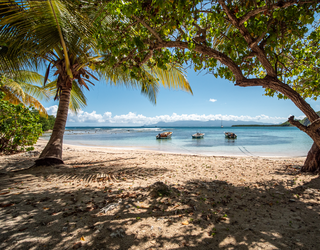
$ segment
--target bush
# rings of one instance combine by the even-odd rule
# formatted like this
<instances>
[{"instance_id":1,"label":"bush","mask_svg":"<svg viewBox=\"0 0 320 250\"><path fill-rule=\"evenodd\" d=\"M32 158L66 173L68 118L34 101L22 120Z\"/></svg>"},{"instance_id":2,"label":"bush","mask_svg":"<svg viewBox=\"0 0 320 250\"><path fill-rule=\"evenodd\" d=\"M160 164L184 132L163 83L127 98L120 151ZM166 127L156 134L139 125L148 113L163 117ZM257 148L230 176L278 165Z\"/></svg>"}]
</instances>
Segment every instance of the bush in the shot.
<instances>
[{"instance_id":1,"label":"bush","mask_svg":"<svg viewBox=\"0 0 320 250\"><path fill-rule=\"evenodd\" d=\"M39 117L38 124L39 122L42 126L42 130L43 132L45 131L52 130L54 126L55 120L56 119L55 116L51 115L46 116L48 117L42 116L40 116L39 111L34 109L33 108L32 113L38 116Z\"/></svg>"},{"instance_id":2,"label":"bush","mask_svg":"<svg viewBox=\"0 0 320 250\"><path fill-rule=\"evenodd\" d=\"M42 125L42 130L45 131L52 130L54 126L55 120L55 116L51 115L47 115L49 116L47 118L43 117L42 118L41 116L39 121Z\"/></svg>"},{"instance_id":3,"label":"bush","mask_svg":"<svg viewBox=\"0 0 320 250\"><path fill-rule=\"evenodd\" d=\"M35 149L31 146L36 143L38 139L42 132L41 124L39 124L39 119L38 115L32 113L29 109L25 107L21 104L17 105L12 104L7 101L3 101L4 93L0 91L0 153L4 153L7 154L25 150L29 151Z\"/></svg>"}]
</instances>

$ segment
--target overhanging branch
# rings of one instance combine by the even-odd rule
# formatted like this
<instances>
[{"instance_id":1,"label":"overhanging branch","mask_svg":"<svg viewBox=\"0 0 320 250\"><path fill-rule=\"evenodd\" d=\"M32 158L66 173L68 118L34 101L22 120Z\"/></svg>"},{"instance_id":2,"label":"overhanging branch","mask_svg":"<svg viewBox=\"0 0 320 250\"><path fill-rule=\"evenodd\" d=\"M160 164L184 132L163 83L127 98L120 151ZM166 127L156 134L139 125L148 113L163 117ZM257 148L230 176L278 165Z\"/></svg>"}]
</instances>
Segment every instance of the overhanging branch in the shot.
<instances>
[{"instance_id":1,"label":"overhanging branch","mask_svg":"<svg viewBox=\"0 0 320 250\"><path fill-rule=\"evenodd\" d=\"M262 12L273 9L281 8L285 8L291 6L295 4L300 4L313 3L316 1L302 1L297 0L293 1L286 1L288 2L279 1L278 3L274 4L268 6L268 5L258 8L249 12L240 19L239 24L241 25L252 17Z\"/></svg>"},{"instance_id":2,"label":"overhanging branch","mask_svg":"<svg viewBox=\"0 0 320 250\"><path fill-rule=\"evenodd\" d=\"M142 60L137 64L140 66L147 62L153 55L153 50L150 50L146 55L143 60Z\"/></svg>"},{"instance_id":3,"label":"overhanging branch","mask_svg":"<svg viewBox=\"0 0 320 250\"><path fill-rule=\"evenodd\" d=\"M157 32L153 29L143 20L133 15L133 18L137 20L140 23L147 29L156 37L159 42L160 42L164 41L162 39Z\"/></svg>"},{"instance_id":4,"label":"overhanging branch","mask_svg":"<svg viewBox=\"0 0 320 250\"><path fill-rule=\"evenodd\" d=\"M317 119L311 123L308 127L308 129L313 130L311 131L315 131L319 129L320 125L320 118Z\"/></svg>"},{"instance_id":5,"label":"overhanging branch","mask_svg":"<svg viewBox=\"0 0 320 250\"><path fill-rule=\"evenodd\" d=\"M288 122L292 125L298 128L302 131L308 134L307 131L307 126L305 126L298 121L299 120L294 120L294 116L290 116L288 119Z\"/></svg>"},{"instance_id":6,"label":"overhanging branch","mask_svg":"<svg viewBox=\"0 0 320 250\"><path fill-rule=\"evenodd\" d=\"M245 78L242 73L241 69L239 67L233 60L223 53L216 50L205 45L201 44L195 44L193 51L197 52L203 55L205 55L211 58L215 58L230 69L234 75L237 81L244 80L245 80ZM163 42L156 43L153 47L153 49L159 49L167 47L168 48L172 48L189 49L189 44L188 42L178 41L161 41Z\"/></svg>"}]
</instances>

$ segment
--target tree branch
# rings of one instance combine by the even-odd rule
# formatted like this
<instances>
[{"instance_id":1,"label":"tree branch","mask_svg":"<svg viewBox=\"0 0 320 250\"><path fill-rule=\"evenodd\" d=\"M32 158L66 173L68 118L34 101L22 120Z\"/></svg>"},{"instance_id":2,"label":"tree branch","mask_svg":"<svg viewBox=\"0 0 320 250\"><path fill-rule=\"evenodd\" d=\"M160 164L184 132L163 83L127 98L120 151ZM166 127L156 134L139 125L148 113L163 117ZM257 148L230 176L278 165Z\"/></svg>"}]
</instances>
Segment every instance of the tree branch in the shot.
<instances>
[{"instance_id":1,"label":"tree branch","mask_svg":"<svg viewBox=\"0 0 320 250\"><path fill-rule=\"evenodd\" d=\"M276 61L279 63L280 63L287 72L292 72L280 61Z\"/></svg>"},{"instance_id":2,"label":"tree branch","mask_svg":"<svg viewBox=\"0 0 320 250\"><path fill-rule=\"evenodd\" d=\"M133 59L134 53L135 55L135 50L133 50L135 49L131 50L129 54L127 55L129 56L126 56L120 59L119 62L114 65L113 68L115 68L122 64L124 61L129 61L127 60Z\"/></svg>"},{"instance_id":3,"label":"tree branch","mask_svg":"<svg viewBox=\"0 0 320 250\"><path fill-rule=\"evenodd\" d=\"M140 23L147 29L156 37L159 42L160 42L164 41L162 39L157 32L153 29L145 22L141 19L133 15L133 18L137 20Z\"/></svg>"},{"instance_id":4,"label":"tree branch","mask_svg":"<svg viewBox=\"0 0 320 250\"><path fill-rule=\"evenodd\" d=\"M227 66L232 72L237 80L240 81L245 79L239 66L231 59L226 55L225 54L207 46L202 44L195 44L193 51L197 52L201 54L209 56L210 58L214 58L218 60L223 64ZM189 43L188 42L178 41L164 41L162 42L156 43L153 47L153 49L158 49L166 47L170 48L174 48L174 47L182 49L188 49L189 47Z\"/></svg>"},{"instance_id":5,"label":"tree branch","mask_svg":"<svg viewBox=\"0 0 320 250\"><path fill-rule=\"evenodd\" d=\"M294 116L290 116L288 119L288 122L294 126L298 128L302 131L308 134L307 131L307 127L302 124L297 120L294 120Z\"/></svg>"},{"instance_id":6,"label":"tree branch","mask_svg":"<svg viewBox=\"0 0 320 250\"><path fill-rule=\"evenodd\" d=\"M311 122L312 122L319 118L317 114L305 100L295 91L288 85L278 80L277 77L273 77L268 75L262 79L258 78L252 79L248 79L244 78L243 80L237 80L235 85L238 86L242 87L255 86L260 86L264 88L269 88L279 92L286 96L305 114Z\"/></svg>"},{"instance_id":7,"label":"tree branch","mask_svg":"<svg viewBox=\"0 0 320 250\"><path fill-rule=\"evenodd\" d=\"M240 19L239 24L241 25L252 17L258 14L267 10L281 8L285 8L291 6L295 4L300 4L313 3L316 1L307 1L303 2L298 0L293 0L295 1L290 1L286 2L280 1L278 3L267 6L267 5L263 7L258 8L249 12Z\"/></svg>"},{"instance_id":8,"label":"tree branch","mask_svg":"<svg viewBox=\"0 0 320 250\"><path fill-rule=\"evenodd\" d=\"M250 54L242 58L242 62L243 62L248 59L250 59L256 56L256 53L252 51L253 52L248 53Z\"/></svg>"},{"instance_id":9,"label":"tree branch","mask_svg":"<svg viewBox=\"0 0 320 250\"><path fill-rule=\"evenodd\" d=\"M223 0L218 0L219 3L230 20L230 21L239 31L243 37L246 41L248 45L253 51L257 53L257 57L263 66L266 70L268 75L272 77L276 77L276 72L267 58L264 52L255 42L255 41L248 31L244 25L240 25L239 21L236 16L232 13Z\"/></svg>"},{"instance_id":10,"label":"tree branch","mask_svg":"<svg viewBox=\"0 0 320 250\"><path fill-rule=\"evenodd\" d=\"M270 19L267 25L266 31L262 33L259 37L255 39L254 44L253 42L252 46L258 45L258 44L262 39L263 41L263 39L268 32L269 29L272 23L273 19ZM264 49L262 48L260 47L260 49Z\"/></svg>"},{"instance_id":11,"label":"tree branch","mask_svg":"<svg viewBox=\"0 0 320 250\"><path fill-rule=\"evenodd\" d=\"M153 55L153 50L150 50L146 55L143 60L141 60L138 64L140 67L142 65L150 59Z\"/></svg>"},{"instance_id":12,"label":"tree branch","mask_svg":"<svg viewBox=\"0 0 320 250\"><path fill-rule=\"evenodd\" d=\"M308 129L312 130L310 131L315 131L319 129L320 125L320 118L317 119L311 123L308 127Z\"/></svg>"}]
</instances>

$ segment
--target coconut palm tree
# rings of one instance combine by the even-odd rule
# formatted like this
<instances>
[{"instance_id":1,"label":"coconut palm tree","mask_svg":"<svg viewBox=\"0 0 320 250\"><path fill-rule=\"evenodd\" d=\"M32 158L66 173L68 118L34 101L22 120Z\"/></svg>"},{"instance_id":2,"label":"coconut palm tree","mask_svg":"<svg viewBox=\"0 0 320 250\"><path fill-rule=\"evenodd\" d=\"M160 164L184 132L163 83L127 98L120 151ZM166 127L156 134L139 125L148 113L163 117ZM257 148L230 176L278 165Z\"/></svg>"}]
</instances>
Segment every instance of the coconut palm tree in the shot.
<instances>
[{"instance_id":1,"label":"coconut palm tree","mask_svg":"<svg viewBox=\"0 0 320 250\"><path fill-rule=\"evenodd\" d=\"M46 110L40 101L43 100L49 100L49 99L53 92L51 88L43 87L43 76L42 76L36 72L28 71L21 71L17 74L5 73L0 74L1 82L0 91L5 93L4 100L8 101L16 105L21 103L27 106L32 106L39 111L40 115L47 116Z\"/></svg>"},{"instance_id":2,"label":"coconut palm tree","mask_svg":"<svg viewBox=\"0 0 320 250\"><path fill-rule=\"evenodd\" d=\"M55 100L59 100L58 110L55 123L51 137L36 163L37 165L58 164L63 163L62 154L63 136L67 119L71 93L73 89L89 89L89 84L93 85L91 78L98 80L99 76L116 84L123 84L140 88L142 93L154 101L158 90L159 82L169 87L176 87L191 92L190 87L181 71L174 66L168 71L159 70L157 71L144 67L142 77L133 79L130 71L117 68L113 68L108 65L107 58L99 53L97 41L94 37L95 29L92 19L77 5L75 5L76 1L57 0L53 1L20 1L0 3L0 28L1 44L0 56L3 60L0 64L0 68L10 69L23 68L38 68L42 65L47 65L47 69L44 82L48 79L49 71L54 70L53 76L57 76ZM166 80L174 80L169 82Z\"/></svg>"},{"instance_id":3,"label":"coconut palm tree","mask_svg":"<svg viewBox=\"0 0 320 250\"><path fill-rule=\"evenodd\" d=\"M40 101L44 100L47 101L51 99L55 96L56 92L56 80L50 82L43 87L44 77L36 72L28 71L24 71L22 70L17 73L4 73L0 74L0 80L2 84L0 87L0 91L5 93L4 100L8 101L16 105L21 103L26 106L31 106L37 110L41 116L47 116L47 112L45 108ZM75 113L77 113L79 110L87 105L87 101L85 96L83 92L75 82L74 82L72 87L69 106L69 110Z\"/></svg>"}]
</instances>

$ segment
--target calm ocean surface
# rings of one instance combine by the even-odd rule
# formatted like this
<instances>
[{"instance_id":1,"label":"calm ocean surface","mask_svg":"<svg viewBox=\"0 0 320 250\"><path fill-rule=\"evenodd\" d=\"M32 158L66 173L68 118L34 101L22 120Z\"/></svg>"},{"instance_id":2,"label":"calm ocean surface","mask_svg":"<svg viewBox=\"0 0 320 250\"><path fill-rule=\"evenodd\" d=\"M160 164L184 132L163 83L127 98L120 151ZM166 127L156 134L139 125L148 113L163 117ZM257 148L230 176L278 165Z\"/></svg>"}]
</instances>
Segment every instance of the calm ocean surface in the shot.
<instances>
[{"instance_id":1,"label":"calm ocean surface","mask_svg":"<svg viewBox=\"0 0 320 250\"><path fill-rule=\"evenodd\" d=\"M218 127L181 127L153 128L121 127L67 127L64 137L64 144L90 146L107 147L133 149L153 150L167 152L207 155L224 156L230 155L239 156L283 156L292 157L305 156L312 145L312 140L304 133L294 127L226 127L222 128ZM156 139L155 135L164 131L173 131L172 139ZM225 139L224 132L234 132L238 136L236 140ZM192 139L191 135L197 132L205 133L204 139ZM48 139L50 135L44 134L41 138Z\"/></svg>"}]
</instances>

